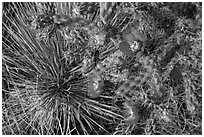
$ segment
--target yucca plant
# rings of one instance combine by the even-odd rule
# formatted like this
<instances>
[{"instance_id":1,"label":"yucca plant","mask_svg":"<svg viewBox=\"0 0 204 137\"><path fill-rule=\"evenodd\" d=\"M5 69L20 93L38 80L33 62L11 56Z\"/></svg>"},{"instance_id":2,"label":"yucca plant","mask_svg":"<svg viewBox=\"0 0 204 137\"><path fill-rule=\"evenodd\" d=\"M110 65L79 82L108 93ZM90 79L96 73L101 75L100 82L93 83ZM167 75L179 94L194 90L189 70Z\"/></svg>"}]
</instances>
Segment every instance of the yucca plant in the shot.
<instances>
[{"instance_id":1,"label":"yucca plant","mask_svg":"<svg viewBox=\"0 0 204 137\"><path fill-rule=\"evenodd\" d=\"M122 118L121 114L117 114L117 108L112 104L105 103L92 99L88 96L90 79L81 73L81 71L76 71L80 60L66 58L65 54L72 44L67 43L61 32L56 30L52 32L52 36L45 39L38 39L36 35L38 33L31 28L26 21L35 16L41 14L49 14L45 12L66 14L70 16L73 15L69 12L65 12L65 9L71 10L73 3L62 3L43 5L40 10L36 3L5 3L9 5L3 9L3 29L2 56L3 94L3 115L2 129L4 134L36 134L40 135L45 134L99 134L99 129L103 131L104 134L109 133L104 126L99 121L99 119L103 119L108 122L112 121L112 122Z\"/></svg>"}]
</instances>

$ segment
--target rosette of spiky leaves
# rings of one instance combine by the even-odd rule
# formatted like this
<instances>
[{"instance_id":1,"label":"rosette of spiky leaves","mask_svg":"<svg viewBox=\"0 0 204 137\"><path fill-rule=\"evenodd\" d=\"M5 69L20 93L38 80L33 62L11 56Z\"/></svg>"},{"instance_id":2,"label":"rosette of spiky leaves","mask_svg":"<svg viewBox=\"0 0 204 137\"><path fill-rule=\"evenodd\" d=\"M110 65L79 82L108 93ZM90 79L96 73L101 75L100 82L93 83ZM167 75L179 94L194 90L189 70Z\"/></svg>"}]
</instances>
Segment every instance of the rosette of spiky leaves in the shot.
<instances>
[{"instance_id":1,"label":"rosette of spiky leaves","mask_svg":"<svg viewBox=\"0 0 204 137\"><path fill-rule=\"evenodd\" d=\"M79 73L70 73L70 70L77 66L76 63L65 58L63 53L67 51L67 46L63 36L59 33L55 32L52 39L42 40L35 39L35 34L24 22L27 17L36 13L32 3L13 3L14 6L7 11L4 12L3 31L3 41L2 45L3 53L2 59L3 65L3 77L6 84L4 88L4 92L7 96L3 102L3 123L2 121L3 134L91 134L98 134L98 130L99 128L106 132L109 132L101 125L104 123L98 123L96 119L103 119L109 121L118 119L122 117L114 112L118 109L110 104L105 104L87 97L87 87L88 79ZM9 13L16 11L13 18Z\"/></svg>"}]
</instances>

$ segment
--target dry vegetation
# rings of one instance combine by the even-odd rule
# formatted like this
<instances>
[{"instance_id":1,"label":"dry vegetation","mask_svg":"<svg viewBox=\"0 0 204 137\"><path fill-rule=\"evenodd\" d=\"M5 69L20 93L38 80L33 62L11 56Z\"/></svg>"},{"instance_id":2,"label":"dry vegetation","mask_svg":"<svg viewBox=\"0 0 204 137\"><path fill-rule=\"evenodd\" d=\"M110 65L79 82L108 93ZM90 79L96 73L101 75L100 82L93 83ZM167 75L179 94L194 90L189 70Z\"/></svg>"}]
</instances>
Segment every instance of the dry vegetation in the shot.
<instances>
[{"instance_id":1,"label":"dry vegetation","mask_svg":"<svg viewBox=\"0 0 204 137\"><path fill-rule=\"evenodd\" d=\"M2 29L2 133L6 135L53 135L88 134L111 135L178 135L182 134L201 135L202 131L202 36L202 3L96 3L57 3L3 3Z\"/></svg>"}]
</instances>

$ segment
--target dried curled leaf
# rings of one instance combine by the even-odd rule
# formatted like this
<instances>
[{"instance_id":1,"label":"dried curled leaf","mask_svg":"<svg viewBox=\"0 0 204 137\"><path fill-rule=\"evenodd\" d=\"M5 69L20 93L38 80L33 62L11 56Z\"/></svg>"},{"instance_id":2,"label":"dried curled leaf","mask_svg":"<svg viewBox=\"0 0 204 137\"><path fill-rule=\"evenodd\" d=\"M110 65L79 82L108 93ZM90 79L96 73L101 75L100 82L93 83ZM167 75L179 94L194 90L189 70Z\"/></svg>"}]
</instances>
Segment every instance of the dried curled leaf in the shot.
<instances>
[{"instance_id":1,"label":"dried curled leaf","mask_svg":"<svg viewBox=\"0 0 204 137\"><path fill-rule=\"evenodd\" d=\"M139 118L138 112L138 108L137 108L135 103L129 100L128 100L122 104L124 105L123 107L124 111L123 109L122 113L125 118L125 120L128 124L133 125L131 124L136 124L138 122Z\"/></svg>"},{"instance_id":2,"label":"dried curled leaf","mask_svg":"<svg viewBox=\"0 0 204 137\"><path fill-rule=\"evenodd\" d=\"M90 81L88 85L88 96L92 98L96 98L97 97L102 93L102 87L104 86L104 82L103 80L99 75L95 74L93 74L93 73L89 75L89 79Z\"/></svg>"}]
</instances>

